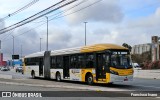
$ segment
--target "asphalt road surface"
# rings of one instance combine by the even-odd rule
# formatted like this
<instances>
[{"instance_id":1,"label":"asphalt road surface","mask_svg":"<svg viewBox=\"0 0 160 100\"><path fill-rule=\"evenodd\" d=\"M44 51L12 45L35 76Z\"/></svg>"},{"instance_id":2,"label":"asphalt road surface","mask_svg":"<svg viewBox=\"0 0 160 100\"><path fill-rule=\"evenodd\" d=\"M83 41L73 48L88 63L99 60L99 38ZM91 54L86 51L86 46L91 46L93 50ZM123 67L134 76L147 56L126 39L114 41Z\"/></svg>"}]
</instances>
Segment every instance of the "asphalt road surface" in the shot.
<instances>
[{"instance_id":1,"label":"asphalt road surface","mask_svg":"<svg viewBox=\"0 0 160 100\"><path fill-rule=\"evenodd\" d=\"M62 97L60 98L59 93L54 92L55 98L54 96L54 99L59 100L65 99L66 100L90 100L98 100L96 99L104 100L108 99L115 100L126 100L124 99L131 100L139 99L142 100L160 100L160 97L127 97L123 96L126 98L121 97L117 97L117 95L122 95L118 93L126 94L129 93L129 94L133 91L139 93L142 91L154 91L158 93L160 93L160 92L157 91L160 91L160 80L156 79L148 79L134 78L134 81L130 82L117 83L111 84L94 84L93 86L89 86L84 83L78 82L62 81L64 82L57 82L54 80L47 80L39 78L35 79L31 79L30 75L22 75L21 73L17 73L13 70L4 72L0 71L0 75L1 74L13 75L13 79L0 79L0 90L3 91L68 91L66 92L62 92L62 96L66 94L67 93L69 93L71 97ZM83 95L80 95L80 97L72 97L72 95L76 95L73 93L77 93L73 91L85 91L85 92L80 93L83 94L87 93L89 96L90 97L83 97ZM91 96L96 96L99 91L109 91L105 93L101 93L102 97L100 99L98 93L98 97L93 97ZM53 100L53 97L51 98L52 97L48 98L46 97L45 96L45 100ZM111 95L111 97L104 97L106 95L104 94L109 94L109 96ZM37 100L39 100L44 99L44 98L37 98ZM21 98L13 98L17 100L22 98ZM90 93L86 92L86 91L91 91ZM27 98L23 98L24 99L29 99ZM113 98L113 94L115 95ZM6 100L9 98L5 98ZM57 96L59 96L59 97L55 97Z\"/></svg>"},{"instance_id":2,"label":"asphalt road surface","mask_svg":"<svg viewBox=\"0 0 160 100\"><path fill-rule=\"evenodd\" d=\"M158 79L146 79L138 78L134 78L134 80L130 82L126 82L120 83L122 82L118 83L114 83L113 85L99 84L95 84L95 86L108 87L120 89L126 89L130 90L143 91L160 91L160 80ZM0 74L3 74L12 75L14 81L15 80L20 80L25 81L32 84L33 83L40 83L48 85L56 84L60 84L65 85L65 84L69 85L72 84L74 86L85 85L84 83L78 82L73 82L67 81L61 82L59 83L54 80L45 80L40 78L36 79L31 79L31 76L29 75L24 75L20 73L16 73L15 70L12 69L11 71L0 71ZM29 80L31 81L28 81Z\"/></svg>"},{"instance_id":3,"label":"asphalt road surface","mask_svg":"<svg viewBox=\"0 0 160 100\"><path fill-rule=\"evenodd\" d=\"M15 100L99 100L97 99L102 100L108 100L106 99L115 100L136 100L134 99L143 100L159 100L159 98L155 97L116 97L116 94L115 97L103 97L105 94L98 91L91 92L91 93L87 91L77 90L79 89L74 89L58 88L50 88L42 87L22 86L14 85L0 84L0 90L3 91L14 91L14 92L18 91L17 93L21 93L20 91L30 91L32 93L31 91L34 91L36 93L41 93L40 91L52 91L49 93L53 94L53 97L42 97L34 98L30 97L32 98L24 97L25 98L19 97L15 97L9 98L11 97L5 98L0 98L1 99L8 100L12 100L10 99ZM69 94L69 96L75 95L75 92L74 91L79 92L77 93L82 94L84 94L79 96L81 97L65 97L66 94ZM84 97L82 96L86 93L90 93L89 96L90 97ZM101 97L93 97L97 95L97 94L101 94L103 96ZM114 92L107 92L108 94L112 94ZM64 91L60 93L62 93L61 95L59 92L59 91ZM41 92L43 93L45 92ZM57 96L58 94L58 98Z\"/></svg>"}]
</instances>

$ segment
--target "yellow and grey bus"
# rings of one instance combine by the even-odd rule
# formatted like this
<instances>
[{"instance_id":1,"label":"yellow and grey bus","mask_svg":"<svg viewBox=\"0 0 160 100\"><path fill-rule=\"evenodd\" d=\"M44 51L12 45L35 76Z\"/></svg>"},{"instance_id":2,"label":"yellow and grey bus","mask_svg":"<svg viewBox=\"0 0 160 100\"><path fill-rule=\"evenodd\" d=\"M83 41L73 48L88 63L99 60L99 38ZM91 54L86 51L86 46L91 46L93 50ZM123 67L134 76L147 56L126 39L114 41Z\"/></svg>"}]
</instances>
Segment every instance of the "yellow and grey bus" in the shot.
<instances>
[{"instance_id":1,"label":"yellow and grey bus","mask_svg":"<svg viewBox=\"0 0 160 100\"><path fill-rule=\"evenodd\" d=\"M130 53L128 49L124 47L118 45L112 44L95 44L95 45L73 48L58 50L50 51L46 51L34 53L29 55L25 56L24 60L24 64L23 73L25 74L29 74L33 77L31 78L40 77L50 79L55 79L58 81L65 80L78 81L85 82L89 84L98 83L111 83L115 82L132 81L133 79L133 69L131 64Z\"/></svg>"}]
</instances>

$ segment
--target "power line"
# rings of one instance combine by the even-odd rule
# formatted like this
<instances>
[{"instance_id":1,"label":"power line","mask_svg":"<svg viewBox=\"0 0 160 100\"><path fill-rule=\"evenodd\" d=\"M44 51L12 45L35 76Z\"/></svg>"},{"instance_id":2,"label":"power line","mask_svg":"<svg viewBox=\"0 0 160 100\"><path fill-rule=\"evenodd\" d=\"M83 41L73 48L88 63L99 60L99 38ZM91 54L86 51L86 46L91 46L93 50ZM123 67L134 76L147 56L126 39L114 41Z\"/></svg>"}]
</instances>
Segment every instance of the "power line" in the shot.
<instances>
[{"instance_id":1,"label":"power line","mask_svg":"<svg viewBox=\"0 0 160 100\"><path fill-rule=\"evenodd\" d=\"M103 0L99 0L95 2L94 2L91 4L82 8L68 14L61 16L60 15L56 16L51 19L47 20L50 21L64 17L78 12L89 7L94 5L102 1ZM16 36L15 37L15 38L22 35L27 33L33 30L34 29L35 29L45 24L46 22L43 23L31 29ZM10 40L11 39L6 39L8 40L4 40L3 42ZM74 5L76 6L70 8L73 8L78 5ZM83 4L81 3L83 2L79 3L79 4Z\"/></svg>"},{"instance_id":2,"label":"power line","mask_svg":"<svg viewBox=\"0 0 160 100\"><path fill-rule=\"evenodd\" d=\"M61 16L57 16L49 20L50 21L56 19L57 19L70 15L78 12L85 9L98 3L102 1L103 0L99 0L95 2L94 2L91 4L82 8L77 10L65 15Z\"/></svg>"},{"instance_id":3,"label":"power line","mask_svg":"<svg viewBox=\"0 0 160 100\"><path fill-rule=\"evenodd\" d=\"M19 27L33 21L41 17L50 13L59 9L72 3L78 0L73 0L62 5L54 9L50 9L53 7L65 1L66 0L63 0L59 2L54 5L53 5L50 7L36 14L21 21L17 23L5 28L0 30L0 34L2 34L9 31ZM45 12L45 11L49 9L51 11Z\"/></svg>"},{"instance_id":4,"label":"power line","mask_svg":"<svg viewBox=\"0 0 160 100\"><path fill-rule=\"evenodd\" d=\"M52 15L51 15L47 17L51 17L57 15L59 16L64 13L80 5L88 1L89 0L84 0L79 3L68 9L64 10ZM33 23L41 23L45 21L41 20L36 22L30 22Z\"/></svg>"},{"instance_id":5,"label":"power line","mask_svg":"<svg viewBox=\"0 0 160 100\"><path fill-rule=\"evenodd\" d=\"M9 14L5 17L1 19L0 18L0 22L1 22L10 17L17 14L18 13L28 8L39 1L40 0L33 0L33 1L29 3L21 8L10 14Z\"/></svg>"},{"instance_id":6,"label":"power line","mask_svg":"<svg viewBox=\"0 0 160 100\"><path fill-rule=\"evenodd\" d=\"M9 26L0 30L0 31L5 30L6 30L6 29L21 23L35 16L44 12L45 11L46 11L51 8L63 2L64 1L66 0L63 0L47 8L46 9L39 12L23 20L19 22Z\"/></svg>"},{"instance_id":7,"label":"power line","mask_svg":"<svg viewBox=\"0 0 160 100\"><path fill-rule=\"evenodd\" d=\"M53 15L50 15L49 17L57 15L59 15L68 11L84 3L88 1L89 0L84 0L82 1L77 4L73 6L68 9L64 10Z\"/></svg>"},{"instance_id":8,"label":"power line","mask_svg":"<svg viewBox=\"0 0 160 100\"><path fill-rule=\"evenodd\" d=\"M14 32L15 29L14 29L11 31L6 35L2 38L0 40L4 40L10 35Z\"/></svg>"}]
</instances>

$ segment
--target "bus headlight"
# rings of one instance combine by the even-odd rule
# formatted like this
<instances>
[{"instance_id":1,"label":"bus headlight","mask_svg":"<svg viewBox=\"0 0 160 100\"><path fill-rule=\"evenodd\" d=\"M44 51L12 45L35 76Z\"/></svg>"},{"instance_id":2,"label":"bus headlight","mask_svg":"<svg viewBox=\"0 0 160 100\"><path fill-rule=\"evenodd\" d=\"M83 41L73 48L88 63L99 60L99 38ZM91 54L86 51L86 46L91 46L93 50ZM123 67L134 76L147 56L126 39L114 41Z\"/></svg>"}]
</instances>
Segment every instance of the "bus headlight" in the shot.
<instances>
[{"instance_id":1,"label":"bus headlight","mask_svg":"<svg viewBox=\"0 0 160 100\"><path fill-rule=\"evenodd\" d=\"M110 69L110 73L113 74L118 75L118 72L111 70Z\"/></svg>"}]
</instances>

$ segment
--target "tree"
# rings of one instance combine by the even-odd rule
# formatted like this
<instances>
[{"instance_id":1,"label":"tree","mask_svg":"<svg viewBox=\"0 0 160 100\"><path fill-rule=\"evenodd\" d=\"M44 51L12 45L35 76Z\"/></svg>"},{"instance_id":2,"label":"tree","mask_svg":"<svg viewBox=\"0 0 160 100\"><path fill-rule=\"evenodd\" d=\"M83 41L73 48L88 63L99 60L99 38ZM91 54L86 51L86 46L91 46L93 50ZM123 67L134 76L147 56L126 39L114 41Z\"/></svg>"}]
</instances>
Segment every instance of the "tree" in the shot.
<instances>
[{"instance_id":1,"label":"tree","mask_svg":"<svg viewBox=\"0 0 160 100\"><path fill-rule=\"evenodd\" d=\"M126 43L124 43L121 45L129 49L130 53L132 49L132 47Z\"/></svg>"}]
</instances>

